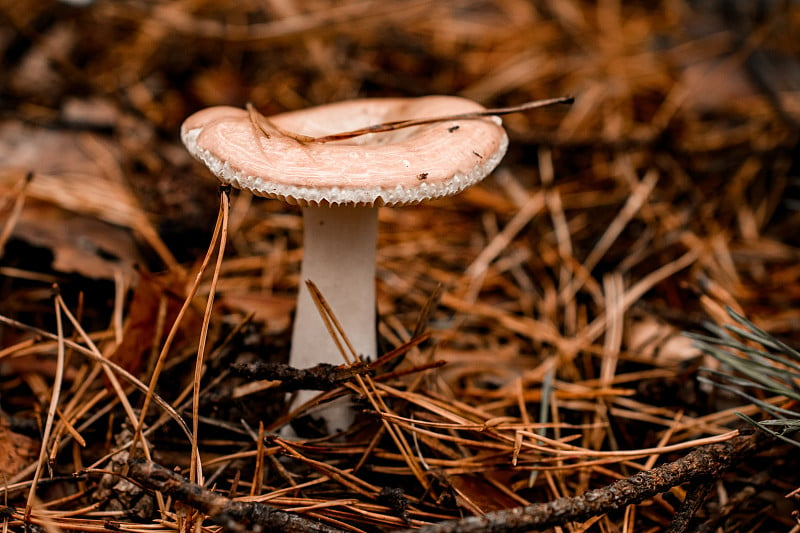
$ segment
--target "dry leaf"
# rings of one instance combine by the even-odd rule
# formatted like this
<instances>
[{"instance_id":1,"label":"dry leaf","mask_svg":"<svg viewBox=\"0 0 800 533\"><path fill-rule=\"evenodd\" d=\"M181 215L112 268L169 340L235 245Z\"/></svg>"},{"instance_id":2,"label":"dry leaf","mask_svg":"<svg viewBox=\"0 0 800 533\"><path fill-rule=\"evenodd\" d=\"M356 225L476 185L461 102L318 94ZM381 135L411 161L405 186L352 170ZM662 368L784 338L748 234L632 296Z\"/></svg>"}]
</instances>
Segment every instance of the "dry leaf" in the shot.
<instances>
[{"instance_id":1,"label":"dry leaf","mask_svg":"<svg viewBox=\"0 0 800 533\"><path fill-rule=\"evenodd\" d=\"M7 476L11 476L29 465L36 458L39 448L39 443L32 439L24 435L12 431L9 421L4 417L0 417L0 475Z\"/></svg>"},{"instance_id":2,"label":"dry leaf","mask_svg":"<svg viewBox=\"0 0 800 533\"><path fill-rule=\"evenodd\" d=\"M50 249L54 257L51 268L56 271L66 273L77 273L93 279L114 279L115 272L131 272L134 265L143 262L135 240L130 231L91 217L73 214L43 202L28 200L14 229L12 237L23 240L34 246ZM46 268L45 264L37 267Z\"/></svg>"},{"instance_id":3,"label":"dry leaf","mask_svg":"<svg viewBox=\"0 0 800 533\"><path fill-rule=\"evenodd\" d=\"M294 309L296 302L296 297L262 294L251 292L240 292L232 293L228 292L218 298L219 303L232 310L236 310L248 314L253 313L255 321L264 322L264 333L269 334L276 334L286 331L291 323L291 313Z\"/></svg>"},{"instance_id":4,"label":"dry leaf","mask_svg":"<svg viewBox=\"0 0 800 533\"><path fill-rule=\"evenodd\" d=\"M139 374L144 367L153 348L154 343L160 344L172 326L183 303L176 295L166 293L165 287L175 288L182 287L183 283L178 274L165 274L159 277L142 276L136 286L125 322L122 341L110 357L132 374ZM182 324L182 331L195 331L194 327L197 323L197 315L190 309ZM161 334L156 331L162 306L166 306Z\"/></svg>"}]
</instances>

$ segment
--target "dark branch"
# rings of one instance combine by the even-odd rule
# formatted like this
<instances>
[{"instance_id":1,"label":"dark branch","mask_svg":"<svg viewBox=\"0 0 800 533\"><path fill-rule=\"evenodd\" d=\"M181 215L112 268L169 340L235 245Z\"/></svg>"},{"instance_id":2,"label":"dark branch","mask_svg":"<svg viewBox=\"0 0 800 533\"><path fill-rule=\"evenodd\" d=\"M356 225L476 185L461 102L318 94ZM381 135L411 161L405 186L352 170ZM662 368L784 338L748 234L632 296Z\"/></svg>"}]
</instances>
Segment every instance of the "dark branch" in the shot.
<instances>
[{"instance_id":1,"label":"dark branch","mask_svg":"<svg viewBox=\"0 0 800 533\"><path fill-rule=\"evenodd\" d=\"M138 460L130 462L129 476L134 480L150 490L159 491L206 514L213 522L223 527L226 531L237 532L261 531L265 533L344 533L344 531L302 516L277 509L261 503L234 501L189 482L178 474L155 463Z\"/></svg>"},{"instance_id":2,"label":"dark branch","mask_svg":"<svg viewBox=\"0 0 800 533\"><path fill-rule=\"evenodd\" d=\"M352 365L345 365L337 366L325 363L306 369L297 369L285 364L262 362L258 361L253 363L232 365L232 370L235 374L251 379L279 380L283 383L278 388L283 391L308 390L319 390L326 391L331 390L352 379L357 375L373 374L366 364L358 362Z\"/></svg>"},{"instance_id":3,"label":"dark branch","mask_svg":"<svg viewBox=\"0 0 800 533\"><path fill-rule=\"evenodd\" d=\"M683 533L689 530L692 520L704 502L713 487L713 478L694 480L687 490L685 498L675 515L672 523L666 533Z\"/></svg>"},{"instance_id":4,"label":"dark branch","mask_svg":"<svg viewBox=\"0 0 800 533\"><path fill-rule=\"evenodd\" d=\"M600 489L594 489L574 498L560 498L550 502L489 513L483 516L472 517L430 525L417 530L409 530L404 533L520 533L564 524L573 521L580 521L637 503L687 482L719 478L727 469L759 450L770 439L760 432L736 437L726 442L704 446L696 449L676 461L659 466L649 471L641 472Z\"/></svg>"}]
</instances>

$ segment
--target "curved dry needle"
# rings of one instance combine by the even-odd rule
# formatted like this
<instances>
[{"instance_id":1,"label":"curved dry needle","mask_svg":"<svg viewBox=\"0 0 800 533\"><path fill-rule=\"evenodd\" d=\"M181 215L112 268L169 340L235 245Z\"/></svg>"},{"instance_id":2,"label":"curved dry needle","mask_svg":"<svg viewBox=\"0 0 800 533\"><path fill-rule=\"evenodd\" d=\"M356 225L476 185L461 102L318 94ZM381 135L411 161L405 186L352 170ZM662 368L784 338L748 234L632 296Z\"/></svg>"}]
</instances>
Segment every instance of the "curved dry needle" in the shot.
<instances>
[{"instance_id":1,"label":"curved dry needle","mask_svg":"<svg viewBox=\"0 0 800 533\"><path fill-rule=\"evenodd\" d=\"M409 127L445 121L458 120L464 120L517 113L561 103L570 104L574 102L574 97L568 96L529 102L516 106L488 109L472 112L436 117L395 121L378 124L347 132L332 134L315 138L288 134L301 142L314 142L323 143L347 139L372 133L386 132Z\"/></svg>"},{"instance_id":2,"label":"curved dry needle","mask_svg":"<svg viewBox=\"0 0 800 533\"><path fill-rule=\"evenodd\" d=\"M268 130L272 130L277 132L284 136L294 139L299 142L304 143L314 142L316 138L294 133L283 129L270 120L254 108L252 104L248 102L246 106L250 121L254 128L262 133L268 139L272 138Z\"/></svg>"}]
</instances>

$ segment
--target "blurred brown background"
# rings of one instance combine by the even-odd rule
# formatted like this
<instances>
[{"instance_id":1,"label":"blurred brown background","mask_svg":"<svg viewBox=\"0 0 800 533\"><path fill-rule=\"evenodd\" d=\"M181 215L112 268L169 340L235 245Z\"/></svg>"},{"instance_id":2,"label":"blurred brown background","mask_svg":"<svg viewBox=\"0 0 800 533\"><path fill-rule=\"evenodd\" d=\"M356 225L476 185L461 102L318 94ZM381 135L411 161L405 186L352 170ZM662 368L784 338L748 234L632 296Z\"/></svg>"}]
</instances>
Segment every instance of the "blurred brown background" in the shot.
<instances>
[{"instance_id":1,"label":"blurred brown background","mask_svg":"<svg viewBox=\"0 0 800 533\"><path fill-rule=\"evenodd\" d=\"M656 445L668 427L674 442L724 432L736 423L729 398L721 400L696 385L697 367L706 363L678 332L701 329L701 322L731 323L724 307L736 308L772 335L796 345L800 338L800 174L798 164L800 101L800 3L789 1L460 0L406 0L82 1L0 0L0 314L53 331L50 285L58 281L69 305L83 305L82 318L90 331L116 331L116 348L152 338L151 307L130 308L143 272L190 272L206 251L218 208L216 181L184 151L177 138L182 119L203 106L253 104L263 115L356 97L458 94L493 108L562 95L575 95L575 104L503 117L511 140L508 155L493 176L463 195L424 206L382 211L379 250L379 309L387 348L407 341L426 302L442 286L440 303L430 318L439 358L449 361L438 393L498 416L520 416L514 390L537 412L546 375L553 369L565 421L606 424L611 430L587 429L582 446L633 448ZM301 251L299 213L278 203L234 194L230 243L218 291L220 331L253 311L260 345L279 359L284 353ZM764 469L773 473L739 509L745 518L730 528L723 512L713 524L725 531L788 531L793 526L783 497L798 481L779 479L798 466L781 454L760 465L747 465L742 478ZM33 419L30 397L45 394L31 383L37 367L21 356L2 368L6 381L3 409ZM568 475L542 489L548 500L630 474L623 468ZM634 520L644 532L669 524L670 502L661 502ZM6 326L0 330L0 353L13 353L28 335ZM129 354L128 364L147 381L146 347ZM120 323L137 315L141 336L126 341ZM495 508L496 503L462 504L445 513ZM508 474L508 486L523 487L528 472ZM469 500L489 489L459 486ZM615 531L621 517L605 517L604 528ZM238 421L240 406L221 414L214 415ZM685 413L690 420L672 425L674 413ZM192 362L189 349L174 367Z\"/></svg>"}]
</instances>

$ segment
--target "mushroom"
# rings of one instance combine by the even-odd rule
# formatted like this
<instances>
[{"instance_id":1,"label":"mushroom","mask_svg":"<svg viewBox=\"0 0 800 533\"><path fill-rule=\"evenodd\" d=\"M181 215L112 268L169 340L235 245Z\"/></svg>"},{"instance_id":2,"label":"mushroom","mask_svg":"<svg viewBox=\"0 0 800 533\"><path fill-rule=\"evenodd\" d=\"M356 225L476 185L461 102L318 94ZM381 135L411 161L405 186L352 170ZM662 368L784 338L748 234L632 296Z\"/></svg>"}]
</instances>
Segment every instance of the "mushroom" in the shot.
<instances>
[{"instance_id":1,"label":"mushroom","mask_svg":"<svg viewBox=\"0 0 800 533\"><path fill-rule=\"evenodd\" d=\"M483 111L483 107L468 99L446 96L429 96L417 98L376 98L341 102L271 116L267 119L247 110L224 106L208 108L192 115L182 124L181 137L190 153L205 164L222 182L263 197L279 199L302 207L304 223L304 253L300 279L312 281L318 286L359 355L377 355L375 287L375 265L378 207L416 204L426 200L453 195L482 180L502 160L508 141L499 117L458 118L327 142L317 142L316 138L392 121L427 118ZM289 364L300 369L322 363L342 363L342 357L328 333L304 283L300 284ZM351 407L327 408L322 414L330 430L343 429L353 420ZM307 400L313 393L303 390L296 402Z\"/></svg>"}]
</instances>

